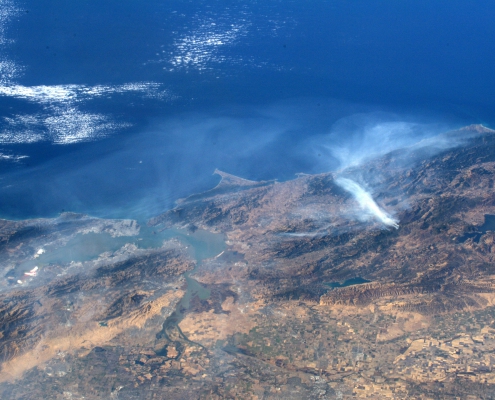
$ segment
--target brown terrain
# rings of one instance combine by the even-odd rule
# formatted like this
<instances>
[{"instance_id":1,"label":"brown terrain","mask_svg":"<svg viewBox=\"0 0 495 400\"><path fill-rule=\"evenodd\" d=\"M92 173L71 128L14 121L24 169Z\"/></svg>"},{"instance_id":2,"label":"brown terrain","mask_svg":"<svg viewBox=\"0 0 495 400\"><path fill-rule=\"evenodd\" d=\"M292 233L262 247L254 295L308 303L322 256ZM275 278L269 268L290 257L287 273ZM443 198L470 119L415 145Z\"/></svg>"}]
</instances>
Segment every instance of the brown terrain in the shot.
<instances>
[{"instance_id":1,"label":"brown terrain","mask_svg":"<svg viewBox=\"0 0 495 400\"><path fill-rule=\"evenodd\" d=\"M137 235L140 227L133 220L109 221L66 213L54 220L0 221L0 262L5 274L0 293L0 355L2 364L0 391L2 398L17 399L45 398L62 399L176 399L304 399L364 398L381 399L495 399L495 390L495 132L477 125L441 135L436 145L402 149L354 167L331 173L299 176L288 182L252 182L218 171L223 181L214 189L179 201L176 207L148 222L155 230L181 229L190 233L208 231L225 235L226 249L220 254L196 262L182 241L169 240L160 247L145 249L129 244L88 261L44 266L35 280L17 283L22 262L32 259L40 246L62 247L76 234L105 232L115 237ZM369 192L378 207L398 222L398 228L383 223L362 206L342 184L342 178L351 179Z\"/></svg>"}]
</instances>

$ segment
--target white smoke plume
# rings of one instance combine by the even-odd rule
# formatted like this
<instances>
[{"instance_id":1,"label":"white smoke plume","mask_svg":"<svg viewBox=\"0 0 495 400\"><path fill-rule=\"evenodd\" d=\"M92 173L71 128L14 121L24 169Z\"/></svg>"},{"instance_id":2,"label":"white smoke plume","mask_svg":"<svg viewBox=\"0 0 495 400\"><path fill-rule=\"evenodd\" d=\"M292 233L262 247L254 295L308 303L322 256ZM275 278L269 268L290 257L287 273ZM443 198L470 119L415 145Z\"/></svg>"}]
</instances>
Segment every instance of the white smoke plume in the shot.
<instances>
[{"instance_id":1,"label":"white smoke plume","mask_svg":"<svg viewBox=\"0 0 495 400\"><path fill-rule=\"evenodd\" d=\"M345 190L351 193L361 208L362 212L360 216L363 219L374 218L384 224L384 225L398 229L399 225L397 220L393 218L384 210L377 205L370 193L353 180L339 177L334 181Z\"/></svg>"},{"instance_id":2,"label":"white smoke plume","mask_svg":"<svg viewBox=\"0 0 495 400\"><path fill-rule=\"evenodd\" d=\"M347 178L337 178L336 183L353 195L356 201L356 209L352 213L354 218L361 220L376 220L386 227L398 228L399 221L395 219L375 202L369 188L379 188L384 182L392 180L397 170L411 167L420 161L447 149L460 146L475 134L468 131L459 136L446 133L455 128L442 120L435 124L419 122L410 118L406 120L400 116L387 113L369 112L371 113L358 113L342 118L334 123L328 134L316 139L319 143L315 147L323 167L327 170L338 171L339 176L344 174ZM362 167L371 161L387 155L391 154L390 163L374 170L374 174L366 173ZM406 194L395 191L387 194L397 198L399 208L407 207L408 200Z\"/></svg>"}]
</instances>

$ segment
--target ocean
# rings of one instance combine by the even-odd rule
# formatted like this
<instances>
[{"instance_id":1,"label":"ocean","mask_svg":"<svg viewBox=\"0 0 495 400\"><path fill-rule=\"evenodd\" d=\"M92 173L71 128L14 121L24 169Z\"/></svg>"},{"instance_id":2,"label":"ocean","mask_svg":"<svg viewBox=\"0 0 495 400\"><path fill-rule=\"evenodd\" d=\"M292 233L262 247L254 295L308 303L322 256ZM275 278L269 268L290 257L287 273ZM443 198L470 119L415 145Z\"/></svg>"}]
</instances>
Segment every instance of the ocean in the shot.
<instances>
[{"instance_id":1,"label":"ocean","mask_svg":"<svg viewBox=\"0 0 495 400\"><path fill-rule=\"evenodd\" d=\"M487 1L340 1L146 1L69 2L57 0L38 2L0 1L0 217L16 219L55 216L65 210L105 217L130 217L144 220L172 206L177 199L213 187L220 179L212 175L215 168L249 179L292 179L297 172L316 173L339 168L341 161L328 149L335 143L353 153L364 135L379 144L385 138L423 137L476 122L494 128L495 3Z\"/></svg>"}]
</instances>

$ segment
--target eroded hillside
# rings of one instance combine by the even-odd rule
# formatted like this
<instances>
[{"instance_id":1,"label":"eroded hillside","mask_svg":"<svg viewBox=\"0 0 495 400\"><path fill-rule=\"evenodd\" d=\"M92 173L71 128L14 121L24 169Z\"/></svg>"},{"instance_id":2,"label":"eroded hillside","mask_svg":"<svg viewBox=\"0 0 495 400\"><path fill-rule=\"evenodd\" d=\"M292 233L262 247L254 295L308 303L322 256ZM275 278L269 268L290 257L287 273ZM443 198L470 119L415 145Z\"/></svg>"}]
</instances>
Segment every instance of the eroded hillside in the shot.
<instances>
[{"instance_id":1,"label":"eroded hillside","mask_svg":"<svg viewBox=\"0 0 495 400\"><path fill-rule=\"evenodd\" d=\"M0 315L3 325L0 350L3 363L1 391L6 398L30 398L30 393L46 393L51 398L142 398L198 398L309 399L330 398L421 399L447 397L490 399L495 391L495 261L495 197L492 190L495 177L495 132L477 125L442 135L433 151L430 143L397 151L355 167L318 175L299 174L293 181L252 182L218 171L222 181L215 189L180 200L175 208L149 221L154 233L173 228L187 236L210 232L224 234L226 248L195 261L189 246L178 240L167 240L162 245L145 249L130 243L85 262L49 263L31 280L22 277L24 261L33 261L41 242L63 247L76 234L104 232L114 236L136 235L139 228L134 221L108 221L69 216L54 221L2 222L1 259L5 270Z\"/></svg>"}]
</instances>

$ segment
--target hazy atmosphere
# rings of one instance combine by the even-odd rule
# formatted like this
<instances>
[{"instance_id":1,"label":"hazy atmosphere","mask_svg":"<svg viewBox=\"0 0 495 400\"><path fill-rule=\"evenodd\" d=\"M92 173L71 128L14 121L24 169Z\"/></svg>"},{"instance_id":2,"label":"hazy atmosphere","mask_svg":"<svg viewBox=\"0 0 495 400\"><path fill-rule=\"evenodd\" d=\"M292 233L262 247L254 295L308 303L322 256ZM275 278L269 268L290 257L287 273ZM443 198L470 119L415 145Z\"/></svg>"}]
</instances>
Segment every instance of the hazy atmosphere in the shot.
<instances>
[{"instance_id":1,"label":"hazy atmosphere","mask_svg":"<svg viewBox=\"0 0 495 400\"><path fill-rule=\"evenodd\" d=\"M1 4L0 169L0 214L5 218L48 217L69 210L99 216L148 218L172 206L178 198L213 187L219 180L211 175L216 168L249 179L292 179L295 173L315 173L340 169L454 128L475 122L491 126L495 80L491 70L494 55L485 46L495 30L489 16L494 7L490 2L479 2L479 8L455 1L448 9L437 3L400 2L316 2L310 6L299 2L150 2L143 6L132 2L83 3L79 4L18 2L5 0Z\"/></svg>"},{"instance_id":2,"label":"hazy atmosphere","mask_svg":"<svg viewBox=\"0 0 495 400\"><path fill-rule=\"evenodd\" d=\"M327 399L412 400L447 399L495 400L495 1L351 0L102 0L0 0L0 399L241 400L316 400Z\"/></svg>"}]
</instances>

